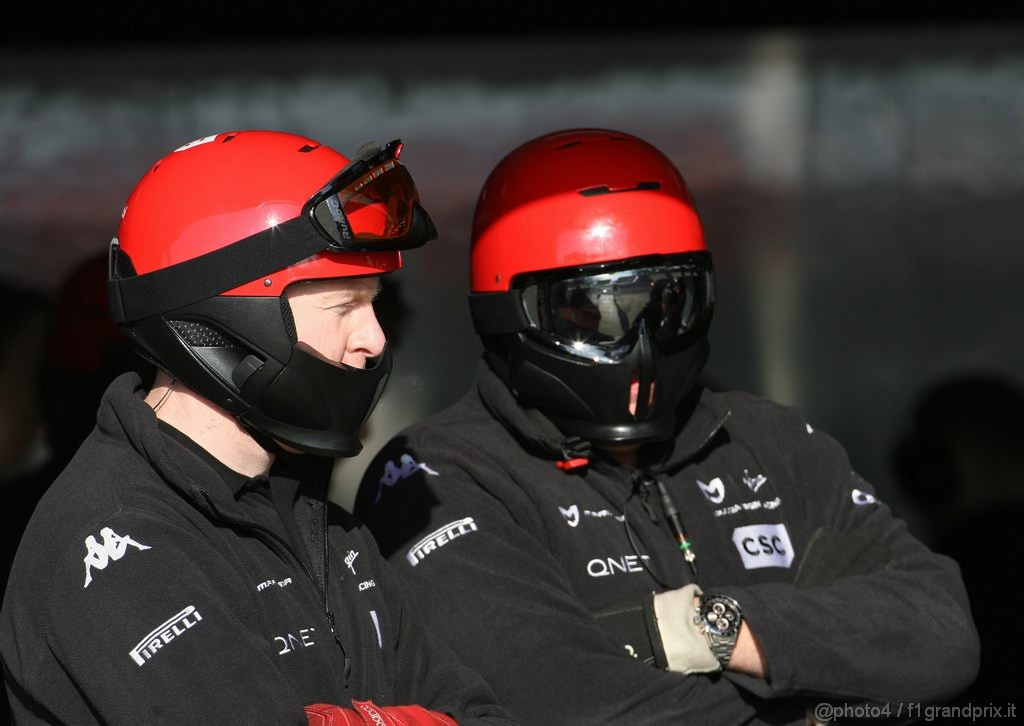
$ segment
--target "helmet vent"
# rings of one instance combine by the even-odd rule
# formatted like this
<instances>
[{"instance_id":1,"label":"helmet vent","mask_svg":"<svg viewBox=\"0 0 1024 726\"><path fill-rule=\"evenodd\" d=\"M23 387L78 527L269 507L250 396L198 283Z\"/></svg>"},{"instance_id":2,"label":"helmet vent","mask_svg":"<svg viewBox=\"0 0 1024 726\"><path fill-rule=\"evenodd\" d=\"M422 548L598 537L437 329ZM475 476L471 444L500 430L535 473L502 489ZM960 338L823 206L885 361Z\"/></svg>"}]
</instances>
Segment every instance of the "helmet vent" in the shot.
<instances>
[{"instance_id":1,"label":"helmet vent","mask_svg":"<svg viewBox=\"0 0 1024 726\"><path fill-rule=\"evenodd\" d=\"M238 134L235 132L236 133L231 133L226 136L225 137L222 141L221 143L227 143L235 139Z\"/></svg>"},{"instance_id":2,"label":"helmet vent","mask_svg":"<svg viewBox=\"0 0 1024 726\"><path fill-rule=\"evenodd\" d=\"M218 329L208 324L189 320L176 320L168 322L171 326L182 338L188 345L196 347L234 347L240 344L227 336Z\"/></svg>"},{"instance_id":3,"label":"helmet vent","mask_svg":"<svg viewBox=\"0 0 1024 726\"><path fill-rule=\"evenodd\" d=\"M297 150L301 153L307 153L312 151L319 147L316 145L310 145L306 144Z\"/></svg>"},{"instance_id":4,"label":"helmet vent","mask_svg":"<svg viewBox=\"0 0 1024 726\"><path fill-rule=\"evenodd\" d=\"M587 197L615 193L646 190L656 190L660 188L661 183L656 181L643 181L637 183L636 187L628 188L611 189L606 186L597 186L579 190L579 195Z\"/></svg>"},{"instance_id":5,"label":"helmet vent","mask_svg":"<svg viewBox=\"0 0 1024 726\"><path fill-rule=\"evenodd\" d=\"M574 141L568 142L564 144L554 147L554 151L558 151L573 147L578 145L582 145L583 141L575 140Z\"/></svg>"},{"instance_id":6,"label":"helmet vent","mask_svg":"<svg viewBox=\"0 0 1024 726\"><path fill-rule=\"evenodd\" d=\"M236 392L240 391L242 386L261 366L263 361L256 356L252 355L250 349L213 325L193 320L174 320L167 323L190 349L191 353L199 358L203 366L218 379Z\"/></svg>"}]
</instances>

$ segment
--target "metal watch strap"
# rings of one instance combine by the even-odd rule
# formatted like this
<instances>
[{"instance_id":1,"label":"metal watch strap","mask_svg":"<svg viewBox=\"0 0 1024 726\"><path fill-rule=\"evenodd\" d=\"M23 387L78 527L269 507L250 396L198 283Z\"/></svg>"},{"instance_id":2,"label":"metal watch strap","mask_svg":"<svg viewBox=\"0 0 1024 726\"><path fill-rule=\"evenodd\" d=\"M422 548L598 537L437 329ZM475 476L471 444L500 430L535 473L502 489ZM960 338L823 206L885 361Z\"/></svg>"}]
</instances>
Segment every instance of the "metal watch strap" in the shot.
<instances>
[{"instance_id":1,"label":"metal watch strap","mask_svg":"<svg viewBox=\"0 0 1024 726\"><path fill-rule=\"evenodd\" d=\"M714 636L710 633L706 633L711 651L721 664L724 669L727 666L736 644L738 636Z\"/></svg>"}]
</instances>

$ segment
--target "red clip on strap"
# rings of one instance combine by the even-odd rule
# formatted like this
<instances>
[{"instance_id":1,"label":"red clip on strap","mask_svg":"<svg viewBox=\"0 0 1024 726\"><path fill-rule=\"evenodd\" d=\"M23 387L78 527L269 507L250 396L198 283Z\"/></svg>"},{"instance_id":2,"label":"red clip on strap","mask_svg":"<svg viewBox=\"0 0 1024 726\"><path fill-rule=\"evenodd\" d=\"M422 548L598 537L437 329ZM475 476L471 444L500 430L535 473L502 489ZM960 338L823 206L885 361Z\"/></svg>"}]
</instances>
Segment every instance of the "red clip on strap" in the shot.
<instances>
[{"instance_id":1,"label":"red clip on strap","mask_svg":"<svg viewBox=\"0 0 1024 726\"><path fill-rule=\"evenodd\" d=\"M585 466L589 464L589 458L575 458L567 460L555 462L557 467L563 470L570 471Z\"/></svg>"}]
</instances>

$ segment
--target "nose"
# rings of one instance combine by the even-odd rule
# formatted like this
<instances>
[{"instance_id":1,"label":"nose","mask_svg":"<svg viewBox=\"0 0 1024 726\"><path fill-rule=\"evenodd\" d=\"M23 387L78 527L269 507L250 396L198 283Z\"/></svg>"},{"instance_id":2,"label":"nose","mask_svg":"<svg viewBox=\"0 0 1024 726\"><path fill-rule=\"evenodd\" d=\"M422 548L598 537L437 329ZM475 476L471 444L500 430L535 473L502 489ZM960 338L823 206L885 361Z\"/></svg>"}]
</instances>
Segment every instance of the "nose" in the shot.
<instances>
[{"instance_id":1,"label":"nose","mask_svg":"<svg viewBox=\"0 0 1024 726\"><path fill-rule=\"evenodd\" d=\"M366 359L378 356L383 352L386 342L386 337L379 323L371 303L366 303L350 314L358 317L354 320L355 326L353 332L348 338L342 360L344 364L359 368L366 368Z\"/></svg>"}]
</instances>

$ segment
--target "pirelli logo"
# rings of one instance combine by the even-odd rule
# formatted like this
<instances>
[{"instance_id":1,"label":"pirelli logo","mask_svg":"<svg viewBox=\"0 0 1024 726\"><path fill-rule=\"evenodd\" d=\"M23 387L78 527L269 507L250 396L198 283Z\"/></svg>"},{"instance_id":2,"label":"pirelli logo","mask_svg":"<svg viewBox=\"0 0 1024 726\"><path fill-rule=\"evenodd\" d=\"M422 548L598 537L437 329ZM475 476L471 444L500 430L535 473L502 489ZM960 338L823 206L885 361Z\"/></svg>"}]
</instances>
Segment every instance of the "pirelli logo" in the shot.
<instances>
[{"instance_id":1,"label":"pirelli logo","mask_svg":"<svg viewBox=\"0 0 1024 726\"><path fill-rule=\"evenodd\" d=\"M141 667L158 652L176 638L182 635L203 619L194 606L188 606L180 612L151 632L130 651L131 658Z\"/></svg>"},{"instance_id":2,"label":"pirelli logo","mask_svg":"<svg viewBox=\"0 0 1024 726\"><path fill-rule=\"evenodd\" d=\"M407 559L411 566L415 566L432 552L448 544L455 539L471 532L477 531L478 527L471 516L449 523L429 534L410 548L407 554Z\"/></svg>"}]
</instances>

